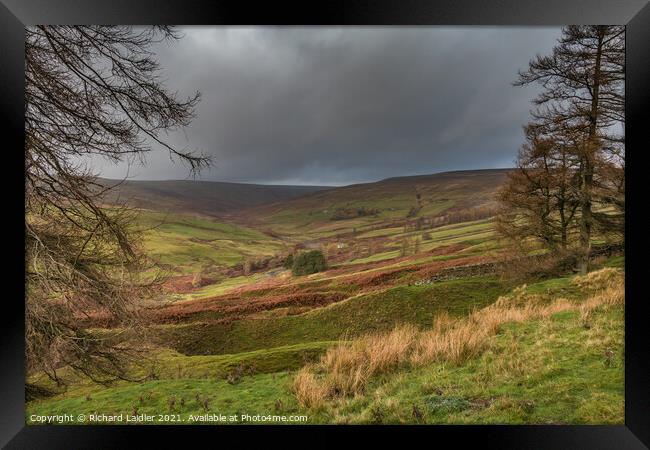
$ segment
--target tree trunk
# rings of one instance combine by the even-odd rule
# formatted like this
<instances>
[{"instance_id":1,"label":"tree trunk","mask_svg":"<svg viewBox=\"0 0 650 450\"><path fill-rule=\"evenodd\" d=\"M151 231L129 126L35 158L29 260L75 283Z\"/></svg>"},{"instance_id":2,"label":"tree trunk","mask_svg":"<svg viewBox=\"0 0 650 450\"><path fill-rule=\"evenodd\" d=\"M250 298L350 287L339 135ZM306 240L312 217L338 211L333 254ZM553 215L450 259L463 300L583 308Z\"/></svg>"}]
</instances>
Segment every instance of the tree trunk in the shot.
<instances>
[{"instance_id":1,"label":"tree trunk","mask_svg":"<svg viewBox=\"0 0 650 450\"><path fill-rule=\"evenodd\" d=\"M584 275L588 272L589 268L590 248L591 233L593 221L591 197L591 190L593 183L593 168L586 157L582 169L582 185L581 206L580 241L580 251L578 263L578 268L579 274Z\"/></svg>"},{"instance_id":2,"label":"tree trunk","mask_svg":"<svg viewBox=\"0 0 650 450\"><path fill-rule=\"evenodd\" d=\"M567 233L568 225L568 224L566 220L564 210L562 205L562 209L560 210L561 222L561 248L563 253L565 253L567 249L568 239Z\"/></svg>"},{"instance_id":3,"label":"tree trunk","mask_svg":"<svg viewBox=\"0 0 650 450\"><path fill-rule=\"evenodd\" d=\"M600 86L602 49L604 34L602 28L599 28L599 34L594 71L592 94L591 109L589 119L589 133L587 143L584 150L583 161L581 165L581 177L582 181L581 198L580 251L578 265L578 270L581 275L587 274L589 268L590 249L591 241L591 235L593 223L592 202L593 176L593 166L594 156L598 146L597 137L597 130L599 107L599 90Z\"/></svg>"}]
</instances>

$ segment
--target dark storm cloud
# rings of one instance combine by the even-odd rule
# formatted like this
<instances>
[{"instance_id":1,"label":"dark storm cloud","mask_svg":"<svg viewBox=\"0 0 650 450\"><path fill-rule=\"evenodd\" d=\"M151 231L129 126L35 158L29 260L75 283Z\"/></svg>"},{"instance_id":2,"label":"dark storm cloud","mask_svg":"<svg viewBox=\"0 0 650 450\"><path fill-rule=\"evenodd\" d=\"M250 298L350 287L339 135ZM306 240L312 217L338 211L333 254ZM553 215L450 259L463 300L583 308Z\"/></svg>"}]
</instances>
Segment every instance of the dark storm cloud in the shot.
<instances>
[{"instance_id":1,"label":"dark storm cloud","mask_svg":"<svg viewBox=\"0 0 650 450\"><path fill-rule=\"evenodd\" d=\"M536 53L547 53L561 33L558 28L408 27L396 28L261 28L183 27L184 39L155 47L169 88L187 96L197 89L203 94L194 123L183 132L168 136L174 145L199 149L213 156L214 167L202 173L201 179L269 183L336 184L375 180L392 176L432 173L447 170L511 166L522 137L521 127L527 120L535 88L514 88L511 83ZM187 177L187 168L171 162L164 150L149 154L146 166L133 166L129 172L139 179L175 179ZM120 177L125 173L124 167L99 166L104 176Z\"/></svg>"}]
</instances>

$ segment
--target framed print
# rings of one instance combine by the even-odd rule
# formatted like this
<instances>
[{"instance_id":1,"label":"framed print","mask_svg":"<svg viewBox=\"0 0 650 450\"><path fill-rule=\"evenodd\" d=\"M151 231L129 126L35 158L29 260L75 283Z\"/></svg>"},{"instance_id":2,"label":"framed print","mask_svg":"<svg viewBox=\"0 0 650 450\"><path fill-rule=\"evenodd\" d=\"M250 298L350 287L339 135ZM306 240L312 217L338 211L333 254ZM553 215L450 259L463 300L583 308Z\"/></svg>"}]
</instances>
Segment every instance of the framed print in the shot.
<instances>
[{"instance_id":1,"label":"framed print","mask_svg":"<svg viewBox=\"0 0 650 450\"><path fill-rule=\"evenodd\" d=\"M247 437L259 433L286 439L285 433L353 433L371 430L377 436L421 434L501 448L643 448L648 446L648 360L644 287L646 238L643 214L644 128L640 115L648 101L648 2L500 2L489 7L479 2L323 3L312 8L244 7L233 2L2 2L2 89L8 186L7 221L14 224L7 286L16 287L4 300L2 444L10 448L113 448L133 445L134 436L147 433L173 447L195 435Z\"/></svg>"}]
</instances>

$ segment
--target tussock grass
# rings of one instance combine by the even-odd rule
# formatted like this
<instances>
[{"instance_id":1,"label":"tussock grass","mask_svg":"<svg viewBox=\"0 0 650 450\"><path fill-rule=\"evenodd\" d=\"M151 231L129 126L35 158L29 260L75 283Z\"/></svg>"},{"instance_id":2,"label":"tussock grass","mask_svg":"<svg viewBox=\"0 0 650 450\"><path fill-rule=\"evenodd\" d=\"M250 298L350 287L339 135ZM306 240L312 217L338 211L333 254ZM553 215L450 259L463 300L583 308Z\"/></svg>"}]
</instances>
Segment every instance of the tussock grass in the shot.
<instances>
[{"instance_id":1,"label":"tussock grass","mask_svg":"<svg viewBox=\"0 0 650 450\"><path fill-rule=\"evenodd\" d=\"M590 326L590 319L594 311L600 308L605 308L624 303L624 282L619 270L612 268L605 268L580 277L576 277L573 282L583 289L594 292L591 296L579 306L580 318L584 326Z\"/></svg>"},{"instance_id":2,"label":"tussock grass","mask_svg":"<svg viewBox=\"0 0 650 450\"><path fill-rule=\"evenodd\" d=\"M549 302L534 294L527 292L525 286L515 289L511 295L501 297L493 304L473 312L467 317L454 319L446 314L439 315L429 330L420 331L412 325L399 325L389 332L369 334L350 342L342 342L325 353L318 363L305 366L299 372L293 383L293 391L298 401L302 406L311 408L320 406L329 399L362 394L371 378L376 375L395 371L404 367L416 367L438 362L445 362L459 365L478 356L491 346L493 338L504 324L543 319L564 311L579 311L584 321L594 309L605 308L624 303L624 277L620 270L606 268L581 277L576 277L571 281L589 294L588 298L580 303L558 298Z\"/></svg>"},{"instance_id":3,"label":"tussock grass","mask_svg":"<svg viewBox=\"0 0 650 450\"><path fill-rule=\"evenodd\" d=\"M618 268L607 267L590 273L583 276L577 276L572 279L572 283L577 286L586 291L593 292L603 291L609 288L615 288L624 281L623 273Z\"/></svg>"},{"instance_id":4,"label":"tussock grass","mask_svg":"<svg viewBox=\"0 0 650 450\"><path fill-rule=\"evenodd\" d=\"M387 333L367 335L350 343L341 343L327 351L319 363L306 366L299 371L294 381L293 389L300 404L306 407L319 406L325 400L333 395L340 396L354 395L363 391L370 377L377 374L389 372L407 362L410 349L419 333L416 327L410 324L399 326ZM318 372L325 370L328 376L324 379L318 377Z\"/></svg>"},{"instance_id":5,"label":"tussock grass","mask_svg":"<svg viewBox=\"0 0 650 450\"><path fill-rule=\"evenodd\" d=\"M312 371L310 366L306 366L298 371L293 381L293 390L300 404L305 407L310 408L319 406L325 401L328 394L327 386L326 386L318 380Z\"/></svg>"}]
</instances>

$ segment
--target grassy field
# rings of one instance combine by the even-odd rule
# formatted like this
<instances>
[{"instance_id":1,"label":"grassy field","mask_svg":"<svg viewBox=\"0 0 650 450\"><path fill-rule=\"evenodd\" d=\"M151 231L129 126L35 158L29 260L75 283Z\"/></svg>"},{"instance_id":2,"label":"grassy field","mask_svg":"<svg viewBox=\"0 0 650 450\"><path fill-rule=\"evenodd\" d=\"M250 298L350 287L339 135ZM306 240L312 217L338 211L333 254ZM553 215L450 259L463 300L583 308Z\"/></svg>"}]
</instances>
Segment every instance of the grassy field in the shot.
<instances>
[{"instance_id":1,"label":"grassy field","mask_svg":"<svg viewBox=\"0 0 650 450\"><path fill-rule=\"evenodd\" d=\"M425 286L398 287L377 293L355 296L328 306L311 310L302 314L276 317L257 317L225 323L205 323L208 317L202 316L203 321L189 324L160 326L156 328L159 343L165 343L183 354L213 354L232 353L304 342L324 341L356 336L371 331L387 330L400 323L412 323L422 326L430 325L436 314L442 311L455 315L465 314L475 308L479 308L494 301L507 290L497 279L456 280Z\"/></svg>"},{"instance_id":2,"label":"grassy field","mask_svg":"<svg viewBox=\"0 0 650 450\"><path fill-rule=\"evenodd\" d=\"M446 226L426 231L403 233L403 227L381 229L366 234L370 236L360 236L355 240L363 244L363 240L381 236L385 241L382 248L376 253L366 256L361 251L358 257L331 264L333 268L380 262L385 262L384 268L398 267L415 263L421 264L464 256L475 255L486 255L499 248L499 244L494 240L493 221L488 219ZM241 287L269 280L269 276L262 273L257 273L245 276L230 277L202 287L178 298L186 299L205 298L226 293ZM404 237L411 239L420 238L420 249L417 255L411 254L407 261L392 261L401 257L400 244ZM448 255L437 255L434 251L454 245L459 246L457 251ZM329 278L328 273L315 276L320 279ZM428 240L422 239L423 234L428 234ZM388 247L394 250L381 251ZM333 239L336 243L341 241Z\"/></svg>"},{"instance_id":3,"label":"grassy field","mask_svg":"<svg viewBox=\"0 0 650 450\"><path fill-rule=\"evenodd\" d=\"M623 306L618 304L593 309L586 320L580 308L593 293L572 282L572 278L566 277L546 281L525 287L524 292L542 296L542 301L568 297L576 306L550 315L546 318L505 323L494 336L484 352L459 364L435 362L419 367L406 367L372 378L362 395L329 401L315 408L305 407L298 402L292 390L296 369L313 361L336 343L330 341L291 345L235 354L206 356L186 356L168 350L162 351L156 361L156 379L140 383L121 383L109 389L81 383L54 398L28 403L27 422L32 415L89 414L100 411L109 414L137 415L142 414L167 415L160 420L169 423L197 423L189 417L210 412L239 417L243 414L304 415L309 423L568 423L574 424L593 423L623 423Z\"/></svg>"},{"instance_id":4,"label":"grassy field","mask_svg":"<svg viewBox=\"0 0 650 450\"><path fill-rule=\"evenodd\" d=\"M147 332L139 335L125 329L121 339L143 351L143 357L128 370L131 381L118 381L109 386L97 385L64 367L58 372L64 385L57 385L37 373L29 381L52 390L53 395L28 402L26 422L40 423L36 416L101 413L128 417L155 416L149 423L203 423L192 416L215 414L239 418L218 423L242 423L242 415L300 416L308 423L623 423L623 303L603 301L607 289L593 290L601 281L621 283L625 256L619 255L595 262L594 282L583 283L570 272L522 281L492 270L503 248L495 233L493 218L468 213L491 204L495 188L502 182L505 172L497 170L402 178L321 191L217 217L141 210L137 227L143 230L146 253L172 275L160 302L150 304L143 315ZM284 255L315 248L327 255L327 270L299 277L280 265ZM370 214L333 221L332 216L341 208L353 211L376 210ZM391 357L375 362L373 345ZM250 261L275 261L260 268L250 267ZM423 342L437 350L425 357ZM354 380L351 396L344 380ZM459 214L453 221L433 221ZM430 226L413 227L418 220Z\"/></svg>"},{"instance_id":5,"label":"grassy field","mask_svg":"<svg viewBox=\"0 0 650 450\"><path fill-rule=\"evenodd\" d=\"M218 222L212 219L176 214L171 214L142 210L139 214L139 222L137 226L144 231L144 242L148 255L159 263L172 269L174 273L195 273L209 267L232 266L251 257L271 256L284 250L285 244L281 241L254 229L231 223Z\"/></svg>"},{"instance_id":6,"label":"grassy field","mask_svg":"<svg viewBox=\"0 0 650 450\"><path fill-rule=\"evenodd\" d=\"M463 250L466 254L470 252L483 253L498 247L494 241L495 235L493 228L493 221L488 219L440 227L432 230L409 232L404 232L402 228L388 228L366 233L366 238L380 236L386 240L383 247L389 249L365 257L355 258L346 262L348 264L361 264L398 258L403 254L401 249L405 238L408 245L407 252L414 252L414 241L419 239L419 253L430 252L438 248L459 244L466 246ZM363 234L358 239L363 244Z\"/></svg>"},{"instance_id":7,"label":"grassy field","mask_svg":"<svg viewBox=\"0 0 650 450\"><path fill-rule=\"evenodd\" d=\"M624 395L623 308L619 307L596 315L589 329L581 326L579 314L574 312L559 313L546 320L540 320L508 325L495 339L491 349L479 358L459 366L452 364L435 364L413 370L406 370L374 381L364 396L341 401L318 411L314 420L329 423L430 423L469 424L473 423L510 424L622 424L624 419Z\"/></svg>"},{"instance_id":8,"label":"grassy field","mask_svg":"<svg viewBox=\"0 0 650 450\"><path fill-rule=\"evenodd\" d=\"M459 210L494 204L493 195L505 178L506 170L496 169L482 171L452 172L430 175L387 179L374 183L358 184L310 194L281 203L261 207L245 212L247 217L293 239L302 239L315 236L320 237L329 237L339 234L349 233L355 230L362 232L366 228L389 221L407 217L412 208L418 208L418 216L433 216L454 209ZM344 220L331 220L337 210L346 208L353 210L365 208L377 213Z\"/></svg>"}]
</instances>

